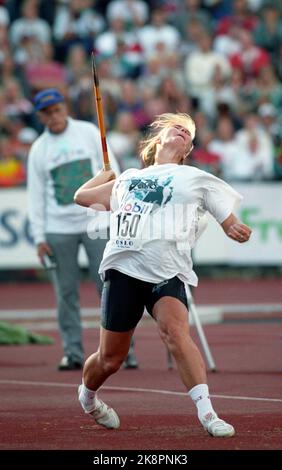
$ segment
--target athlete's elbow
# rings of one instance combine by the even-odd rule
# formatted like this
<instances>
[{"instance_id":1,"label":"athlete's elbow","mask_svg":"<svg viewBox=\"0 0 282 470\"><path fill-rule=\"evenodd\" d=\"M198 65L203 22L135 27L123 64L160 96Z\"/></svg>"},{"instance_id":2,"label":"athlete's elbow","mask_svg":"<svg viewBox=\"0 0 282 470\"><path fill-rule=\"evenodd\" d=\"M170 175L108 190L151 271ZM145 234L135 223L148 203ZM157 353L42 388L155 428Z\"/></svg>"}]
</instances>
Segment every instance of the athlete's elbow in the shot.
<instances>
[{"instance_id":1,"label":"athlete's elbow","mask_svg":"<svg viewBox=\"0 0 282 470\"><path fill-rule=\"evenodd\" d=\"M83 207L88 206L88 203L87 205L82 191L78 190L77 190L74 195L74 203L78 205L85 206Z\"/></svg>"}]
</instances>

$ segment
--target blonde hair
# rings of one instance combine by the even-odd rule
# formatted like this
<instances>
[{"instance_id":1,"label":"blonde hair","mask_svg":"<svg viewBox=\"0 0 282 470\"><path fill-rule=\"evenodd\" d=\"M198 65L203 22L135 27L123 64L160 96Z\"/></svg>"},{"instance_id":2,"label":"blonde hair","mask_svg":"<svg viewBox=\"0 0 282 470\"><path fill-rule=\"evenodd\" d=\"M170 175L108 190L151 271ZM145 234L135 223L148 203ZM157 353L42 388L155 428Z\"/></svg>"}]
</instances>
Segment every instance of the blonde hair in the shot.
<instances>
[{"instance_id":1,"label":"blonde hair","mask_svg":"<svg viewBox=\"0 0 282 470\"><path fill-rule=\"evenodd\" d=\"M196 128L195 123L191 117L187 114L183 113L165 113L157 116L157 117L150 126L151 129L148 137L140 143L140 155L146 166L154 165L155 158L156 146L158 142L160 133L165 129L172 127L176 125L179 125L185 128L190 132L192 140L194 139L195 135ZM187 155L189 154L193 147L192 146Z\"/></svg>"}]
</instances>

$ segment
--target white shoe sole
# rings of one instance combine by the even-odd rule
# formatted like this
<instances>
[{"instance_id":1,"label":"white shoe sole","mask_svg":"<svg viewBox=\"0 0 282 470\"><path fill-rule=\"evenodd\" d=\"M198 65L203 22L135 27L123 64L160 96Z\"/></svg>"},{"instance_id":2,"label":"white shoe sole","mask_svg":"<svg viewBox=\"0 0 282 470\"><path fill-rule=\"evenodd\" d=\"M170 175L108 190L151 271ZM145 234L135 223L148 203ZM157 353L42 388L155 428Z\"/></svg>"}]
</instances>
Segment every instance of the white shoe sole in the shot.
<instances>
[{"instance_id":1,"label":"white shoe sole","mask_svg":"<svg viewBox=\"0 0 282 470\"><path fill-rule=\"evenodd\" d=\"M95 419L96 423L109 429L116 429L120 427L120 421L118 416L114 409L105 404L105 403L96 396L96 406L87 409L79 400L82 407L85 413L89 415ZM82 386L80 385L78 388L78 396ZM97 402L100 403L97 408Z\"/></svg>"},{"instance_id":2,"label":"white shoe sole","mask_svg":"<svg viewBox=\"0 0 282 470\"><path fill-rule=\"evenodd\" d=\"M95 415L98 411L99 410L94 410L88 414L94 418L97 424L98 424L107 428L108 429L118 429L120 426L120 421L118 416L114 409L109 407L103 402L102 403L103 408L106 407L105 413L101 416L95 416Z\"/></svg>"},{"instance_id":3,"label":"white shoe sole","mask_svg":"<svg viewBox=\"0 0 282 470\"><path fill-rule=\"evenodd\" d=\"M226 438L231 437L235 435L235 430L233 426L220 419L217 420L212 422L205 426L204 427L207 431L212 437L224 437Z\"/></svg>"}]
</instances>

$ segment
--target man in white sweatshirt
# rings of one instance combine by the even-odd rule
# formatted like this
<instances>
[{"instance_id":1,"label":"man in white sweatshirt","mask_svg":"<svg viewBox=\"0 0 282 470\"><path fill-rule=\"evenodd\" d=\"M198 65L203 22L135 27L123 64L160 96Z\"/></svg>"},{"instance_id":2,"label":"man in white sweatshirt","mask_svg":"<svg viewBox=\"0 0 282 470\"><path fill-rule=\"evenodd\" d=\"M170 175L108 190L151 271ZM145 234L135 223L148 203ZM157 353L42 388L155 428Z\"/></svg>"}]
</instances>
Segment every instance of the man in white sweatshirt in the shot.
<instances>
[{"instance_id":1,"label":"man in white sweatshirt","mask_svg":"<svg viewBox=\"0 0 282 470\"><path fill-rule=\"evenodd\" d=\"M47 89L37 94L34 99L34 105L40 120L45 127L44 132L33 144L30 150L28 161L28 181L29 215L33 235L39 257L42 263L49 256L53 256L56 264L54 279L58 310L58 321L63 345L64 355L58 366L58 370L72 370L82 368L84 358L79 299L79 275L78 255L79 245L83 245L88 257L90 274L101 294L102 284L98 271L99 266L107 239L104 231L104 238L90 239L87 233L87 226L91 220L87 216L87 210L73 203L74 193L82 184L94 175L102 168L102 154L100 136L98 128L92 123L71 119L68 115L64 97L57 89ZM119 170L116 160L109 148L110 163L114 171L119 175Z\"/></svg>"}]
</instances>

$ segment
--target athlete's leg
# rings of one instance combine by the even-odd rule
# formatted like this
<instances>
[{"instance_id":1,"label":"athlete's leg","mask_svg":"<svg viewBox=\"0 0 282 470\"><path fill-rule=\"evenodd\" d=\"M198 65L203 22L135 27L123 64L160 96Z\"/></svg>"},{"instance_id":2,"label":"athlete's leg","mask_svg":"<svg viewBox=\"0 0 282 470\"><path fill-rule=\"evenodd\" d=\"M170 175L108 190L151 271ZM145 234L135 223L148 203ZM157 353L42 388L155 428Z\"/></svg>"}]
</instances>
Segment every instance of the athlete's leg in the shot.
<instances>
[{"instance_id":1,"label":"athlete's leg","mask_svg":"<svg viewBox=\"0 0 282 470\"><path fill-rule=\"evenodd\" d=\"M134 330L132 330L125 332L112 332L101 327L100 334L100 342L98 351L93 354L86 360L83 371L83 381L87 388L96 391L104 382L107 378L119 369L128 352L132 335Z\"/></svg>"},{"instance_id":2,"label":"athlete's leg","mask_svg":"<svg viewBox=\"0 0 282 470\"><path fill-rule=\"evenodd\" d=\"M134 279L115 270L110 270L106 272L101 301L102 311L102 325L100 331L100 343L97 351L88 358L85 363L83 373L83 382L79 389L79 400L85 412L92 415L97 423L109 428L115 428L119 427L119 419L115 411L102 402L97 396L96 392L109 376L116 372L120 367L128 352L132 335L137 324L142 316L144 308L144 301L142 297L143 283Z\"/></svg>"},{"instance_id":3,"label":"athlete's leg","mask_svg":"<svg viewBox=\"0 0 282 470\"><path fill-rule=\"evenodd\" d=\"M188 311L184 304L179 300L175 298L166 296L159 299L153 308L153 316L156 320L160 336L173 356L182 380L188 390L198 384L205 383L207 381L205 365L199 350L190 335L188 320Z\"/></svg>"},{"instance_id":4,"label":"athlete's leg","mask_svg":"<svg viewBox=\"0 0 282 470\"><path fill-rule=\"evenodd\" d=\"M126 332L112 332L101 327L100 334L100 343L98 351L90 356L85 363L83 373L83 383L79 386L78 393L80 403L85 412L93 417L97 423L107 428L112 429L119 428L120 421L116 411L104 403L97 395L97 390L111 374L115 373L120 367L127 354L130 344L130 340L134 330Z\"/></svg>"},{"instance_id":5,"label":"athlete's leg","mask_svg":"<svg viewBox=\"0 0 282 470\"><path fill-rule=\"evenodd\" d=\"M212 435L218 437L229 437L235 434L234 427L219 418L214 410L210 399L205 366L202 356L199 350L190 335L188 320L188 312L186 307L181 301L176 298L166 296L159 299L155 304L153 308L153 315L157 323L159 332L162 339L173 356L175 360L181 378L197 408L198 418L206 430Z\"/></svg>"},{"instance_id":6,"label":"athlete's leg","mask_svg":"<svg viewBox=\"0 0 282 470\"><path fill-rule=\"evenodd\" d=\"M87 253L89 261L89 270L91 279L95 282L97 290L101 297L103 285L100 275L98 273L100 264L103 257L103 253L105 249L106 244L108 240L107 233L104 229L104 233L100 234L105 236L105 238L98 238L94 240L89 238L88 234L83 234L82 239L83 244ZM128 354L124 363L124 367L129 369L138 367L138 363L135 356L135 349L134 338L132 337L130 346Z\"/></svg>"}]
</instances>

